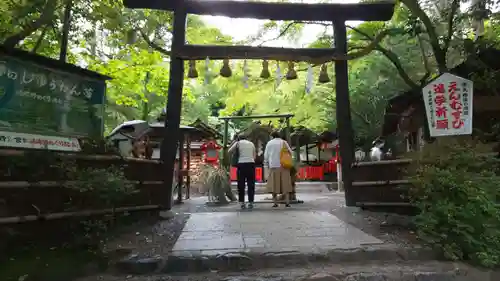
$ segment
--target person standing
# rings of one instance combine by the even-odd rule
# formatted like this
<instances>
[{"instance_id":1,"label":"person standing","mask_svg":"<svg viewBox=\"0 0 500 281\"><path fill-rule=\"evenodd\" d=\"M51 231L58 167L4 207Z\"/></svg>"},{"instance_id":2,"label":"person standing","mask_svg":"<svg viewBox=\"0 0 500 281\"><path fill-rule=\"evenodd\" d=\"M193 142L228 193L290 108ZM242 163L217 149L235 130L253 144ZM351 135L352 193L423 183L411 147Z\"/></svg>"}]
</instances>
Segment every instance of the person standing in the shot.
<instances>
[{"instance_id":1,"label":"person standing","mask_svg":"<svg viewBox=\"0 0 500 281\"><path fill-rule=\"evenodd\" d=\"M264 165L269 171L267 185L268 192L272 193L274 203L272 207L278 207L277 200L277 194L284 194L285 206L290 207L289 201L292 190L292 182L290 170L282 166L281 159L282 150L286 150L291 156L292 151L287 142L281 138L279 132L275 131L271 133L272 140L267 143L264 154Z\"/></svg>"},{"instance_id":2,"label":"person standing","mask_svg":"<svg viewBox=\"0 0 500 281\"><path fill-rule=\"evenodd\" d=\"M228 153L236 153L238 158L236 166L237 168L237 176L238 198L242 209L246 209L245 200L245 182L248 187L248 208L251 209L253 208L254 199L255 195L255 164L256 152L255 145L250 141L248 141L244 135L240 135L235 143L229 148Z\"/></svg>"}]
</instances>

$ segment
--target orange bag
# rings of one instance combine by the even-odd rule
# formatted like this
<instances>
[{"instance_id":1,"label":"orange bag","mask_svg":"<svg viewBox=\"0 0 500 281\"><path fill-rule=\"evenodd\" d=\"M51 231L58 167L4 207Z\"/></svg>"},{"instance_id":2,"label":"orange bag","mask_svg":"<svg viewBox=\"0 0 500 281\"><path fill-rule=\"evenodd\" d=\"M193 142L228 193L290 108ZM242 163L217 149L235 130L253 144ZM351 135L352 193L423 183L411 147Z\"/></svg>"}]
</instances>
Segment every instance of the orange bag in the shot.
<instances>
[{"instance_id":1,"label":"orange bag","mask_svg":"<svg viewBox=\"0 0 500 281\"><path fill-rule=\"evenodd\" d=\"M287 169L291 169L293 166L293 160L291 155L286 146L286 145L284 141L280 152L280 163L283 168Z\"/></svg>"}]
</instances>

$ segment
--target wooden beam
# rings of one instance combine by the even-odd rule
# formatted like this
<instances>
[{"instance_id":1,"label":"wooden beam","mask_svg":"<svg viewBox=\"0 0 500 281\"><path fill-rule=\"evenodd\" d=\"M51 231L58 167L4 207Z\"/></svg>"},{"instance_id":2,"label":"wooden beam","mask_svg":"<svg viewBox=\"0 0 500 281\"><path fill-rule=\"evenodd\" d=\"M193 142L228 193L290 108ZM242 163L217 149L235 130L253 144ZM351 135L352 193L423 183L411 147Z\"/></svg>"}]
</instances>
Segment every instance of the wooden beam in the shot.
<instances>
[{"instance_id":1,"label":"wooden beam","mask_svg":"<svg viewBox=\"0 0 500 281\"><path fill-rule=\"evenodd\" d=\"M279 118L289 118L294 117L294 114L272 114L268 115L260 115L240 116L235 116L219 117L219 119L224 120L233 120L250 119L254 119Z\"/></svg>"},{"instance_id":2,"label":"wooden beam","mask_svg":"<svg viewBox=\"0 0 500 281\"><path fill-rule=\"evenodd\" d=\"M304 61L314 63L323 63L331 60L335 54L335 49L329 48L286 48L266 47L244 46L222 46L200 45L186 45L174 54L176 56L186 60L205 60L207 57L215 60L219 59L220 60L228 58L231 59L263 59L281 61Z\"/></svg>"},{"instance_id":3,"label":"wooden beam","mask_svg":"<svg viewBox=\"0 0 500 281\"><path fill-rule=\"evenodd\" d=\"M360 3L349 3L345 4L335 3L326 4L326 3L311 4L303 3L284 3L219 0L124 0L125 7L135 9L152 9L170 11L176 10L181 3L185 6L186 12L190 14L220 16L224 16L232 18L245 18L278 20L317 21L330 21L334 20L343 21L349 20L372 21L386 21L391 19L394 11L395 1L387 1Z\"/></svg>"}]
</instances>

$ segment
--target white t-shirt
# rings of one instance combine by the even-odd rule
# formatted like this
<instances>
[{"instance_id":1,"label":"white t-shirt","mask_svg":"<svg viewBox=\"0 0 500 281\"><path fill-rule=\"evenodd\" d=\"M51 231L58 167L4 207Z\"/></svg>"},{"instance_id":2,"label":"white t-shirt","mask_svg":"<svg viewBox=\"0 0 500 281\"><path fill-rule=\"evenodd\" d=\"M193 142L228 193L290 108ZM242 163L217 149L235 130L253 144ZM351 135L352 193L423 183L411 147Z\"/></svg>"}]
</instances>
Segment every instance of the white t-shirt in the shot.
<instances>
[{"instance_id":1,"label":"white t-shirt","mask_svg":"<svg viewBox=\"0 0 500 281\"><path fill-rule=\"evenodd\" d=\"M255 161L255 147L253 143L247 140L241 140L237 142L236 142L229 148L229 152L233 152L236 148L238 145L239 151L239 158L238 163L254 163Z\"/></svg>"},{"instance_id":2,"label":"white t-shirt","mask_svg":"<svg viewBox=\"0 0 500 281\"><path fill-rule=\"evenodd\" d=\"M281 157L281 150L284 144L289 151L292 155L292 151L287 142L280 138L274 138L267 143L264 154L264 165L265 167L274 168L280 168L281 166L280 155Z\"/></svg>"}]
</instances>

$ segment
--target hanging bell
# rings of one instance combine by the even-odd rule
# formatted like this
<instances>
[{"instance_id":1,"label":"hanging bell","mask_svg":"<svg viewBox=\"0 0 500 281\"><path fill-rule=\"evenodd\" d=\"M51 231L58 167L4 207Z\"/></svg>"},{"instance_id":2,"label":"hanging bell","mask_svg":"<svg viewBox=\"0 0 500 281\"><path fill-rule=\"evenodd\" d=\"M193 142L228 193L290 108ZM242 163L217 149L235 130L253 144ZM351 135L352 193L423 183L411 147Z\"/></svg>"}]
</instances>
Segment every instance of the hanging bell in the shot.
<instances>
[{"instance_id":1,"label":"hanging bell","mask_svg":"<svg viewBox=\"0 0 500 281\"><path fill-rule=\"evenodd\" d=\"M293 62L289 62L288 67L288 71L286 75L286 79L288 80L292 80L297 79L297 74L294 68L294 64Z\"/></svg>"},{"instance_id":2,"label":"hanging bell","mask_svg":"<svg viewBox=\"0 0 500 281\"><path fill-rule=\"evenodd\" d=\"M327 69L327 65L325 64L324 63L321 67L318 82L321 83L327 83L331 81L328 75Z\"/></svg>"},{"instance_id":3,"label":"hanging bell","mask_svg":"<svg viewBox=\"0 0 500 281\"><path fill-rule=\"evenodd\" d=\"M262 70L260 76L260 77L264 79L268 79L270 77L269 66L267 59L266 61L265 59L262 63Z\"/></svg>"},{"instance_id":4,"label":"hanging bell","mask_svg":"<svg viewBox=\"0 0 500 281\"><path fill-rule=\"evenodd\" d=\"M196 64L195 60L190 60L189 62L188 77L189 78L196 78L198 77L198 73L196 68Z\"/></svg>"},{"instance_id":5,"label":"hanging bell","mask_svg":"<svg viewBox=\"0 0 500 281\"><path fill-rule=\"evenodd\" d=\"M127 44L132 44L136 43L137 39L137 34L136 30L132 29L130 30L128 30L126 36L126 40Z\"/></svg>"},{"instance_id":6,"label":"hanging bell","mask_svg":"<svg viewBox=\"0 0 500 281\"><path fill-rule=\"evenodd\" d=\"M232 73L231 69L229 65L229 59L224 59L223 61L223 65L220 71L220 74L221 76L226 78L231 77Z\"/></svg>"}]
</instances>

